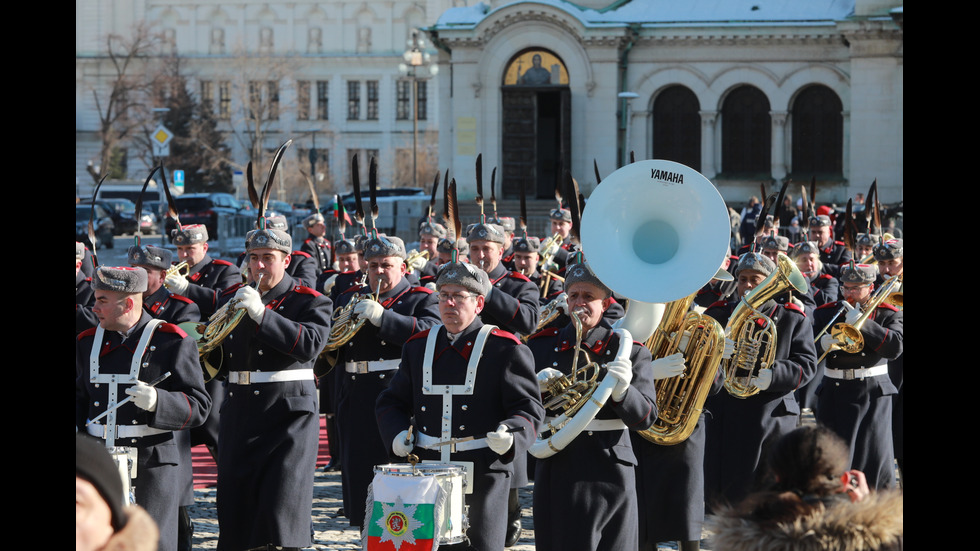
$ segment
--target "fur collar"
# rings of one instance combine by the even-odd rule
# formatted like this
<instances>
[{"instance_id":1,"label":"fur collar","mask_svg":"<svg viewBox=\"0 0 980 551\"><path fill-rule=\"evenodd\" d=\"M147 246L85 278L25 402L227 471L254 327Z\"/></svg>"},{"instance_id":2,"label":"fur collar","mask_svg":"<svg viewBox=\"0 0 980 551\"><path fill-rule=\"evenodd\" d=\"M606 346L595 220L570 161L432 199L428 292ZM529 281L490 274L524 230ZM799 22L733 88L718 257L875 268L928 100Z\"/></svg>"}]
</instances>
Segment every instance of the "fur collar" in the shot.
<instances>
[{"instance_id":1,"label":"fur collar","mask_svg":"<svg viewBox=\"0 0 980 551\"><path fill-rule=\"evenodd\" d=\"M706 519L706 525L713 534L710 548L717 551L778 551L824 551L828 550L843 551L901 549L903 544L903 495L896 491L882 491L873 493L857 504L844 501L832 504L809 515L798 518L791 523L781 523L774 527L762 527L754 521L739 517L732 507Z\"/></svg>"}]
</instances>

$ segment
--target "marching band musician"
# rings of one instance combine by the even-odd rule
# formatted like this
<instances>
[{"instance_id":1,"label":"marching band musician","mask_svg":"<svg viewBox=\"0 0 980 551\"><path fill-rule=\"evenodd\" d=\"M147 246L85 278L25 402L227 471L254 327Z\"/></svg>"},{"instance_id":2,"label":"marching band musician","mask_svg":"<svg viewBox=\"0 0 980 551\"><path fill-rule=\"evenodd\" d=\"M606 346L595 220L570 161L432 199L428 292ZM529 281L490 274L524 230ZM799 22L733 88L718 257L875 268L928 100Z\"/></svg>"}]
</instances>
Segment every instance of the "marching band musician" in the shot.
<instances>
[{"instance_id":1,"label":"marching band musician","mask_svg":"<svg viewBox=\"0 0 980 551\"><path fill-rule=\"evenodd\" d=\"M778 255L782 254L789 257L795 249L795 247L790 246L788 238L782 236L770 235L763 238L761 245L761 254L774 262L777 262ZM794 289L789 290L788 292L777 297L777 301L782 302L791 301L799 307L803 308L807 315L811 316L816 307L815 300L811 293L812 288L808 288L806 292L799 292Z\"/></svg>"},{"instance_id":2,"label":"marching band musician","mask_svg":"<svg viewBox=\"0 0 980 551\"><path fill-rule=\"evenodd\" d=\"M537 286L522 274L507 269L501 261L504 248L508 243L505 231L501 226L488 223L477 223L470 228L466 240L469 246L470 263L485 271L490 279L491 287L484 297L485 303L479 315L483 323L497 326L520 337L535 332L539 318L539 292ZM508 516L509 520L506 542L507 547L514 545L520 537L522 529L521 520L522 514L517 490L529 484L527 462L523 460L514 463L514 474L511 479L512 489L509 498Z\"/></svg>"},{"instance_id":3,"label":"marching band musician","mask_svg":"<svg viewBox=\"0 0 980 551\"><path fill-rule=\"evenodd\" d=\"M259 548L298 548L310 546L313 484L319 441L319 419L313 364L329 337L331 300L288 275L286 271L291 261L292 239L284 230L265 228L252 231L245 237L249 285L234 286L221 294L219 305L228 304L233 310L242 309L246 313L222 343L222 373L228 384L219 433L217 504L220 531L218 549L232 551Z\"/></svg>"},{"instance_id":4,"label":"marching band musician","mask_svg":"<svg viewBox=\"0 0 980 551\"><path fill-rule=\"evenodd\" d=\"M419 236L420 240L419 247L420 251L428 252L428 258L425 266L420 269L418 273L419 279L421 284L425 284L430 282L434 282L439 266L438 257L439 259L438 246L440 240L446 237L448 233L444 225L426 219L421 222L419 228Z\"/></svg>"},{"instance_id":5,"label":"marching band musician","mask_svg":"<svg viewBox=\"0 0 980 551\"><path fill-rule=\"evenodd\" d=\"M319 212L314 212L305 218L302 223L309 235L303 242L299 250L309 255L315 261L315 272L319 274L326 270L331 268L332 263L331 256L331 242L325 238L327 231L325 219L323 215Z\"/></svg>"},{"instance_id":6,"label":"marching band musician","mask_svg":"<svg viewBox=\"0 0 980 551\"><path fill-rule=\"evenodd\" d=\"M561 239L560 246L553 259L555 266L546 266L545 268L550 270L553 269L560 271L564 269L569 260L570 254L579 250L577 244L571 239L572 221L570 209L564 208L550 210L549 216L551 227L551 233L549 237L559 234Z\"/></svg>"},{"instance_id":7,"label":"marching band musician","mask_svg":"<svg viewBox=\"0 0 980 551\"><path fill-rule=\"evenodd\" d=\"M818 401L816 420L835 431L849 446L851 455L850 468L864 472L870 487L878 489L895 487L895 479L892 428L893 397L898 390L889 376L888 362L899 357L903 350L903 312L887 302L875 304L871 301L876 273L874 266L851 263L843 268L840 276L844 301L827 304L816 311L814 325L815 333L836 320L854 327L861 320L860 333L863 338L863 348L857 353L847 353L834 345L835 339L829 329L817 341L817 352L827 352L823 382L817 391Z\"/></svg>"},{"instance_id":8,"label":"marching band musician","mask_svg":"<svg viewBox=\"0 0 980 551\"><path fill-rule=\"evenodd\" d=\"M903 388L904 368L904 352L897 358L889 361L889 374L897 389L897 393L893 397L893 418L892 431L895 454L900 476L904 475L903 466L904 462L903 445L903 409L904 395ZM879 269L879 274L876 284L880 286L883 282L884 278L903 274L904 262L904 240L900 238L892 238L874 246L873 253Z\"/></svg>"},{"instance_id":9,"label":"marching band musician","mask_svg":"<svg viewBox=\"0 0 980 551\"><path fill-rule=\"evenodd\" d=\"M200 310L202 318L208 318L216 309L216 295L213 291L220 291L240 283L242 278L238 269L234 264L225 260L213 258L208 254L209 246L209 236L205 225L197 224L182 227L173 231L171 238L176 247L178 260L188 263L188 271L186 276L176 273L169 274L165 281L166 286L177 294L185 296L195 302Z\"/></svg>"},{"instance_id":10,"label":"marching band musician","mask_svg":"<svg viewBox=\"0 0 980 551\"><path fill-rule=\"evenodd\" d=\"M143 306L151 316L176 325L186 322L199 322L202 316L197 305L188 298L171 292L164 284L167 277L167 271L172 265L172 252L166 249L145 245L129 247L128 254L130 264L144 269L147 273L147 289L143 297ZM179 520L179 535L178 550L188 551L192 548L193 528L187 508L194 504L191 431L195 431L206 425L207 421L194 428L174 432L175 442L183 456L180 463L182 472L180 478L184 491L180 501ZM207 419L211 419L210 412L220 405L220 396L216 405L213 391L206 386L212 405Z\"/></svg>"},{"instance_id":11,"label":"marching band musician","mask_svg":"<svg viewBox=\"0 0 980 551\"><path fill-rule=\"evenodd\" d=\"M336 298L334 291L338 279L341 279L349 286L336 291L341 292L350 286L358 282L350 277L338 278L342 274L354 274L360 270L360 264L353 239L342 237L333 243L334 261L331 267L323 271L318 275L315 288L320 293L331 296L332 301Z\"/></svg>"},{"instance_id":12,"label":"marching band musician","mask_svg":"<svg viewBox=\"0 0 980 551\"><path fill-rule=\"evenodd\" d=\"M441 238L437 246L438 260L439 266L451 262L454 252L458 251L459 255L459 261L466 262L469 252L469 247L465 239L455 239L451 237ZM434 282L430 282L433 289L435 285Z\"/></svg>"},{"instance_id":13,"label":"marching band musician","mask_svg":"<svg viewBox=\"0 0 980 551\"><path fill-rule=\"evenodd\" d=\"M291 257L286 275L298 280L303 285L308 287L315 286L318 272L315 259L309 253L298 250L293 250L288 253ZM279 215L264 216L264 228L269 229L274 229L291 236L289 224L285 216ZM244 251L239 257L238 262L239 266L248 261L248 252Z\"/></svg>"},{"instance_id":14,"label":"marching band musician","mask_svg":"<svg viewBox=\"0 0 980 551\"><path fill-rule=\"evenodd\" d=\"M367 320L362 328L340 349L335 374L335 412L340 441L344 511L352 526L362 527L365 520L365 503L374 474L374 466L388 462L390 440L382 440L373 410L378 396L389 384L400 363L402 345L413 335L438 323L439 313L435 295L428 288L411 285L405 277L405 248L401 238L379 236L365 241L367 284L352 287L339 295L335 307L338 311L346 306L359 294L361 299L352 309L357 318Z\"/></svg>"},{"instance_id":15,"label":"marching band musician","mask_svg":"<svg viewBox=\"0 0 980 551\"><path fill-rule=\"evenodd\" d=\"M820 259L828 273L836 276L844 266L852 260L852 253L842 241L834 241L833 236L833 223L828 215L820 214L811 218L809 224L810 234L820 251Z\"/></svg>"},{"instance_id":16,"label":"marching band musician","mask_svg":"<svg viewBox=\"0 0 980 551\"><path fill-rule=\"evenodd\" d=\"M638 516L635 475L637 461L627 432L648 429L657 418L654 382L651 375L650 351L638 342L623 343L603 318L603 312L611 303L611 290L598 279L586 263L578 263L567 266L566 289L568 306L582 321L582 348L587 349L591 359L604 365L604 377L614 377L617 381L608 400L589 424L570 444L550 457L536 460L534 497L535 543L539 551L576 549L611 550L636 549L638 544ZM579 352L574 324L561 329L549 328L529 337L528 345L533 353L539 381L559 375L568 375ZM622 346L631 346L628 361L615 359ZM588 360L582 358L578 365L583 367Z\"/></svg>"},{"instance_id":17,"label":"marching band musician","mask_svg":"<svg viewBox=\"0 0 980 551\"><path fill-rule=\"evenodd\" d=\"M540 295L539 301L541 305L546 304L562 293L564 288L562 280L551 274L544 276L538 271L540 240L536 237L519 237L512 241L513 270L525 276L538 287Z\"/></svg>"},{"instance_id":18,"label":"marching band musician","mask_svg":"<svg viewBox=\"0 0 980 551\"><path fill-rule=\"evenodd\" d=\"M724 375L721 369L704 408L711 413L706 419L705 459L704 466L706 504L710 506L721 501L736 503L748 494L764 471L762 461L769 446L779 438L797 427L800 409L793 392L813 378L816 367L816 354L813 343L812 321L799 306L792 302L778 305L776 300L771 299L756 308L774 323L778 337L775 344L774 360L769 369L760 369L750 383L759 390L758 394L739 399L722 390ZM740 257L736 267L737 291L730 301L717 303L705 310L704 314L713 317L724 327L741 299L776 270L776 265L768 258L758 253L746 253Z\"/></svg>"},{"instance_id":19,"label":"marching band musician","mask_svg":"<svg viewBox=\"0 0 980 551\"><path fill-rule=\"evenodd\" d=\"M93 278L96 302L93 309L99 320L99 326L82 332L76 339L76 428L104 441L107 448L127 447L135 450L136 458L132 472L136 503L148 511L160 529L159 549L174 551L178 545L178 510L184 490L181 480L184 458L174 432L196 426L203 422L211 405L205 386L195 342L175 325L155 319L143 308L142 299L147 287L147 272L141 267L111 267L99 266ZM167 377L154 386L150 384L168 373ZM124 398L133 400L114 409ZM103 420L91 421L104 414Z\"/></svg>"},{"instance_id":20,"label":"marching band musician","mask_svg":"<svg viewBox=\"0 0 980 551\"><path fill-rule=\"evenodd\" d=\"M442 267L436 282L441 324L414 335L403 346L401 364L389 387L380 394L376 406L377 421L383 437L396 456L403 457L415 452L421 460L433 460L443 463L467 461L473 483L465 498L469 510L468 549L499 550L504 548L508 522L505 514L515 464L524 462L526 450L534 442L543 414L530 351L515 335L482 322L479 316L491 287L488 275L473 264L451 261ZM451 445L437 445L449 439L474 438Z\"/></svg>"}]
</instances>

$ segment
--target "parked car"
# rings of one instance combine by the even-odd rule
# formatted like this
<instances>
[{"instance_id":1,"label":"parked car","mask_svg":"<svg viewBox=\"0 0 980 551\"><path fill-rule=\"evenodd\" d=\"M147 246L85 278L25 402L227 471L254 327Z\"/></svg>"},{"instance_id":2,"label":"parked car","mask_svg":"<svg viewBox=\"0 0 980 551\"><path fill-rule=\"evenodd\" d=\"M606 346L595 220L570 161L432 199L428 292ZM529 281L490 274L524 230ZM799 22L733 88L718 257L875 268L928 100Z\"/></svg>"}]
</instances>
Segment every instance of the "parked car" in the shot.
<instances>
[{"instance_id":1,"label":"parked car","mask_svg":"<svg viewBox=\"0 0 980 551\"><path fill-rule=\"evenodd\" d=\"M110 198L108 199L96 199L95 203L103 207L109 214L112 219L114 235L135 234L138 224L135 214L135 204L128 199L120 198ZM89 205L93 204L91 198L84 198L80 200L79 204Z\"/></svg>"},{"instance_id":2,"label":"parked car","mask_svg":"<svg viewBox=\"0 0 980 551\"><path fill-rule=\"evenodd\" d=\"M233 195L226 193L198 193L196 194L185 194L174 198L175 206L182 226L197 224L205 225L208 231L209 237L213 239L218 237L218 221L219 217L239 214L248 210L244 204L236 199ZM165 222L165 229L167 236L176 226L176 221L168 215Z\"/></svg>"},{"instance_id":3,"label":"parked car","mask_svg":"<svg viewBox=\"0 0 980 551\"><path fill-rule=\"evenodd\" d=\"M112 217L106 209L97 203L94 206L94 219L92 203L84 204L78 203L76 207L76 240L86 244L89 248L93 247L88 234L88 222L92 219L96 242L95 245L96 249L107 248L111 249L114 245L114 237Z\"/></svg>"}]
</instances>

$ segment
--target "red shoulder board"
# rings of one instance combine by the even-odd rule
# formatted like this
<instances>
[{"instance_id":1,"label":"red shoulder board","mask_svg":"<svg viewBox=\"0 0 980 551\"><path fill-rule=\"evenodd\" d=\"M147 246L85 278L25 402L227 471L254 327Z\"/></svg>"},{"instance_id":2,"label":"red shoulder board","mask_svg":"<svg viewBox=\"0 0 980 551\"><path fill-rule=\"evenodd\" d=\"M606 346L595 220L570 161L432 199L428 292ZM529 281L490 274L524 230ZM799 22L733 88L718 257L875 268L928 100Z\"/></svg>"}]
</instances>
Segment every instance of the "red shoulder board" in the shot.
<instances>
[{"instance_id":1,"label":"red shoulder board","mask_svg":"<svg viewBox=\"0 0 980 551\"><path fill-rule=\"evenodd\" d=\"M296 250L291 253L292 256L302 256L307 258L311 258L311 254L302 251Z\"/></svg>"},{"instance_id":2,"label":"red shoulder board","mask_svg":"<svg viewBox=\"0 0 980 551\"><path fill-rule=\"evenodd\" d=\"M340 294L345 294L349 293L356 292L365 288L367 286L359 285L354 285L350 287L349 287Z\"/></svg>"},{"instance_id":3,"label":"red shoulder board","mask_svg":"<svg viewBox=\"0 0 980 551\"><path fill-rule=\"evenodd\" d=\"M839 303L839 301L835 301L835 302L826 303L820 306L818 306L816 310L820 310L828 308L834 308L838 307Z\"/></svg>"},{"instance_id":4,"label":"red shoulder board","mask_svg":"<svg viewBox=\"0 0 980 551\"><path fill-rule=\"evenodd\" d=\"M214 259L213 262L214 264L228 266L234 266L236 265L226 260L220 259Z\"/></svg>"},{"instance_id":5,"label":"red shoulder board","mask_svg":"<svg viewBox=\"0 0 980 551\"><path fill-rule=\"evenodd\" d=\"M824 273L826 274L821 274L819 277L819 279L834 279L834 276Z\"/></svg>"},{"instance_id":6,"label":"red shoulder board","mask_svg":"<svg viewBox=\"0 0 980 551\"><path fill-rule=\"evenodd\" d=\"M409 289L413 292L423 292L427 294L430 294L434 292L433 290L423 286L416 286Z\"/></svg>"},{"instance_id":7,"label":"red shoulder board","mask_svg":"<svg viewBox=\"0 0 980 551\"><path fill-rule=\"evenodd\" d=\"M557 335L559 333L560 329L556 327L552 327L550 328L546 328L542 330L527 337L528 342L529 341L536 338L543 337L548 337Z\"/></svg>"},{"instance_id":8,"label":"red shoulder board","mask_svg":"<svg viewBox=\"0 0 980 551\"><path fill-rule=\"evenodd\" d=\"M515 335L511 333L501 329L497 328L490 331L490 334L496 336L510 339L511 340L518 344L522 344L521 340Z\"/></svg>"},{"instance_id":9,"label":"red shoulder board","mask_svg":"<svg viewBox=\"0 0 980 551\"><path fill-rule=\"evenodd\" d=\"M322 294L312 288L300 285L296 285L298 286L293 287L293 291L297 292L297 293L310 295L316 297Z\"/></svg>"},{"instance_id":10,"label":"red shoulder board","mask_svg":"<svg viewBox=\"0 0 980 551\"><path fill-rule=\"evenodd\" d=\"M508 275L510 277L524 281L530 281L530 279L519 272L514 271L510 271Z\"/></svg>"},{"instance_id":11,"label":"red shoulder board","mask_svg":"<svg viewBox=\"0 0 980 551\"><path fill-rule=\"evenodd\" d=\"M835 245L846 246L846 244L842 241L835 240L834 243Z\"/></svg>"},{"instance_id":12,"label":"red shoulder board","mask_svg":"<svg viewBox=\"0 0 980 551\"><path fill-rule=\"evenodd\" d=\"M245 283L238 283L224 290L221 294L222 296L226 296L230 294L232 295L236 293L238 289L242 287Z\"/></svg>"},{"instance_id":13,"label":"red shoulder board","mask_svg":"<svg viewBox=\"0 0 980 551\"><path fill-rule=\"evenodd\" d=\"M183 302L189 304L193 302L192 300L182 295L175 294L171 294L171 298L175 299L175 300Z\"/></svg>"},{"instance_id":14,"label":"red shoulder board","mask_svg":"<svg viewBox=\"0 0 980 551\"><path fill-rule=\"evenodd\" d=\"M168 323L162 323L158 328L158 330L163 332L177 334L182 338L187 337L187 334L178 326L174 324Z\"/></svg>"},{"instance_id":15,"label":"red shoulder board","mask_svg":"<svg viewBox=\"0 0 980 551\"><path fill-rule=\"evenodd\" d=\"M801 314L806 317L805 311L800 307L794 303L788 302L784 305L785 309L797 312Z\"/></svg>"},{"instance_id":16,"label":"red shoulder board","mask_svg":"<svg viewBox=\"0 0 980 551\"><path fill-rule=\"evenodd\" d=\"M897 307L891 304L883 302L878 307L879 309L882 308L889 310L896 311L900 311Z\"/></svg>"},{"instance_id":17,"label":"red shoulder board","mask_svg":"<svg viewBox=\"0 0 980 551\"><path fill-rule=\"evenodd\" d=\"M406 338L406 343L415 340L419 338L426 338L430 332L430 328L425 330L417 333L411 336L407 339Z\"/></svg>"},{"instance_id":18,"label":"red shoulder board","mask_svg":"<svg viewBox=\"0 0 980 551\"><path fill-rule=\"evenodd\" d=\"M708 306L709 310L711 308L719 307L718 308L726 307L728 303L725 301L717 301Z\"/></svg>"},{"instance_id":19,"label":"red shoulder board","mask_svg":"<svg viewBox=\"0 0 980 551\"><path fill-rule=\"evenodd\" d=\"M77 340L81 340L83 337L92 336L95 334L97 327L92 327L83 331L78 335Z\"/></svg>"}]
</instances>

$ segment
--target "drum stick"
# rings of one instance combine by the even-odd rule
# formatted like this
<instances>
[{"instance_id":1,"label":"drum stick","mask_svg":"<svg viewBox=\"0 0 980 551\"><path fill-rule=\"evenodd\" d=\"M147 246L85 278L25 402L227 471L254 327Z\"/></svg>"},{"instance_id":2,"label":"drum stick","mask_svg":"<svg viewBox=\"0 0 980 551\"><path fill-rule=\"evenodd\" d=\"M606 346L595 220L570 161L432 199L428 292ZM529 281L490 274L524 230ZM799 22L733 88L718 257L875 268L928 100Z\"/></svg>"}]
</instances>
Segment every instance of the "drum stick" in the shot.
<instances>
[{"instance_id":1,"label":"drum stick","mask_svg":"<svg viewBox=\"0 0 980 551\"><path fill-rule=\"evenodd\" d=\"M476 436L468 436L466 437L456 438L447 440L433 444L428 447L432 448L458 444L464 442L471 441L477 438ZM521 432L525 429L522 425L517 427L508 427L505 432L510 433Z\"/></svg>"},{"instance_id":2,"label":"drum stick","mask_svg":"<svg viewBox=\"0 0 980 551\"><path fill-rule=\"evenodd\" d=\"M87 422L86 427L99 420L121 406L129 402L134 398L131 395L119 402L114 406L108 409L96 417ZM168 371L147 384L151 387L154 387L161 382L171 376L171 372Z\"/></svg>"}]
</instances>

